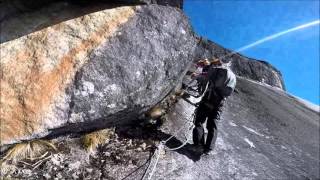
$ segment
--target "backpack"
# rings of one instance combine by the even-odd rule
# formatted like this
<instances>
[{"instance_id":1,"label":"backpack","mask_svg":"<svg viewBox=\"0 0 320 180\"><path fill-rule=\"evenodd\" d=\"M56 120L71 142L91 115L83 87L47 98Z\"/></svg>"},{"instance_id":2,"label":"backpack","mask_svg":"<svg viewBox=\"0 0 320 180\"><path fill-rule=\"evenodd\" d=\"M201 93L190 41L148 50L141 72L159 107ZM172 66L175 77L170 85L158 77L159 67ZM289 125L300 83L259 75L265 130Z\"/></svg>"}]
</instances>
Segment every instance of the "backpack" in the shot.
<instances>
[{"instance_id":1,"label":"backpack","mask_svg":"<svg viewBox=\"0 0 320 180\"><path fill-rule=\"evenodd\" d=\"M210 97L212 93L216 93L217 94L221 97L223 98L227 97L231 95L235 88L236 82L236 78L234 74L230 69L223 67L212 67L209 69L208 76L209 85L208 90L210 95L208 96Z\"/></svg>"}]
</instances>

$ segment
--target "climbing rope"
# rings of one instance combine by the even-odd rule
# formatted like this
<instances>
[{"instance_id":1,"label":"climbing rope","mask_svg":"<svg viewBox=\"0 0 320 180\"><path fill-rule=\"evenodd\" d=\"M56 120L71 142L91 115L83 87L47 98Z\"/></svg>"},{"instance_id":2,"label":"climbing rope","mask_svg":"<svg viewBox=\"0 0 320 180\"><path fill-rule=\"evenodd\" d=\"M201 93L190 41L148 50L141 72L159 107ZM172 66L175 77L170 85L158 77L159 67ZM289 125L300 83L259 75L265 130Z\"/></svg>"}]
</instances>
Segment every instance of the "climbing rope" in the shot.
<instances>
[{"instance_id":1,"label":"climbing rope","mask_svg":"<svg viewBox=\"0 0 320 180\"><path fill-rule=\"evenodd\" d=\"M188 138L185 139L187 140L180 145L180 146L173 148L169 148L164 145L169 141L184 129L186 125L192 121L189 120L185 122L183 126L181 126L181 128L168 138L165 140L160 142L157 147L155 152L151 159L150 163L142 178L142 180L145 180L146 177L149 177L146 179L151 180L152 177L154 173L158 162L160 157L161 153L164 149L168 150L173 151L177 150L185 146L190 139L191 139L192 135L190 133ZM149 170L151 166L152 162L152 160L155 156L155 162L151 171L149 174L147 173ZM194 127L193 122L192 124L189 128L190 131L193 127ZM191 116L194 117L194 114ZM185 119L187 119L186 117Z\"/></svg>"},{"instance_id":2,"label":"climbing rope","mask_svg":"<svg viewBox=\"0 0 320 180\"><path fill-rule=\"evenodd\" d=\"M120 180L124 180L137 171L147 164L147 163L151 161L151 159L154 154L154 152L151 156L151 152L149 156L149 157L146 162L141 165L133 171L125 176L125 177Z\"/></svg>"},{"instance_id":3,"label":"climbing rope","mask_svg":"<svg viewBox=\"0 0 320 180\"><path fill-rule=\"evenodd\" d=\"M180 149L185 146L192 137L192 135L190 132L189 137L186 137L186 139L180 146L173 148L169 148L165 146L168 141L169 141L184 129L186 125L187 124L191 122L193 123L191 124L193 125L189 126L189 130L193 129L194 127L194 123L188 119L186 117L187 120L179 130L175 132L175 133L165 140L160 142L157 147L155 152L151 159L153 159L153 157L156 157L156 159L151 172L149 173L151 174L146 173L150 170L152 160L151 160L149 165L142 178L142 180L144 180L148 175L148 180L152 180L151 179L154 173L158 162L160 157L161 152L165 149L170 151L174 151ZM204 95L204 93L202 94L200 94L201 100ZM195 113L193 113L191 117L194 119ZM207 90L208 86L208 84L207 84L204 92ZM191 86L187 84L187 88L191 88ZM198 106L196 105L195 105L196 107Z\"/></svg>"},{"instance_id":4,"label":"climbing rope","mask_svg":"<svg viewBox=\"0 0 320 180\"><path fill-rule=\"evenodd\" d=\"M189 131L193 129L194 127L194 123L187 118L183 118L187 120L181 127L181 128L168 138L165 140L160 142L156 147L156 149L152 156L148 159L146 163L145 163L136 170L138 170L148 162L150 161L150 162L141 179L141 180L145 180L147 178L148 180L152 180L151 179L155 171L160 158L161 152L163 152L163 150L175 151L182 148L183 147L191 140L192 136L192 135L190 132L188 137L186 136L185 135L186 139L180 146L173 148L169 148L165 146L167 142L171 140L173 138L184 129L187 124L191 122L192 126L191 124L188 129ZM191 116L193 120L194 119L195 113L194 112ZM122 179L125 179L130 175L133 173L134 172L132 172L124 178ZM152 169L150 173L149 173L151 166L152 168ZM187 88L190 88L190 86L187 86ZM201 97L204 95L202 94L200 97ZM154 161L153 163L153 159L155 159ZM136 171L135 169L134 173ZM153 166L151 165L154 164Z\"/></svg>"},{"instance_id":5,"label":"climbing rope","mask_svg":"<svg viewBox=\"0 0 320 180\"><path fill-rule=\"evenodd\" d=\"M188 137L186 137L186 140L179 146L174 148L170 148L166 147L166 149L171 151L175 151L185 146L192 138L192 134L190 132ZM189 128L189 131L193 129L194 127L193 123Z\"/></svg>"},{"instance_id":6,"label":"climbing rope","mask_svg":"<svg viewBox=\"0 0 320 180\"><path fill-rule=\"evenodd\" d=\"M151 171L149 174L147 173L149 170L150 169L152 160L151 161L141 180L144 180L146 176L147 177L149 177L146 179L151 180L152 177L154 173L158 162L160 157L161 152L163 149L163 144L161 143L158 145L153 157L155 157L156 155L155 162Z\"/></svg>"},{"instance_id":7,"label":"climbing rope","mask_svg":"<svg viewBox=\"0 0 320 180\"><path fill-rule=\"evenodd\" d=\"M172 151L178 150L179 149L186 145L187 143L191 138L192 137L190 133L189 136L190 137L185 139L187 140L179 146L175 148L171 148L165 147L165 144L178 134L178 133L182 131L187 123L190 123L189 119L185 118L185 119L189 120L184 123L184 124L178 131L165 140L160 142L157 146L155 152L149 158L145 163L135 170L123 178L121 179L123 180L127 178L142 167L149 162L150 162L141 179L141 180L145 180L147 176L148 178L146 179L151 180L152 177L156 169L156 167L160 158L161 153L164 149ZM193 123L192 126L189 127L189 130L193 128L194 127ZM151 167L153 168L152 169L150 173L147 172L149 172ZM154 163L153 162L153 158L154 160L155 158ZM194 115L193 113L192 118ZM154 164L153 167L151 166Z\"/></svg>"},{"instance_id":8,"label":"climbing rope","mask_svg":"<svg viewBox=\"0 0 320 180\"><path fill-rule=\"evenodd\" d=\"M148 172L150 168L152 163L152 159L154 158L158 151L158 146L157 148L153 154L150 159L150 162L142 177L141 180L144 180L145 178L148 174L147 172Z\"/></svg>"},{"instance_id":9,"label":"climbing rope","mask_svg":"<svg viewBox=\"0 0 320 180\"><path fill-rule=\"evenodd\" d=\"M184 128L187 123L190 123L191 124L188 129L188 131L192 130L194 127L194 122L189 120L189 118L183 118L187 120L184 124L175 134L171 136L165 141L164 140L164 144L165 144L171 139L175 136ZM168 147L165 149L172 151L178 150L179 149L183 147L187 144L190 139L191 141L192 135L190 132L188 137L186 136L185 135L186 139L180 146L179 146L175 148L168 148ZM193 120L194 119L195 113L194 112L191 116ZM181 115L181 114L177 112L177 113Z\"/></svg>"}]
</instances>

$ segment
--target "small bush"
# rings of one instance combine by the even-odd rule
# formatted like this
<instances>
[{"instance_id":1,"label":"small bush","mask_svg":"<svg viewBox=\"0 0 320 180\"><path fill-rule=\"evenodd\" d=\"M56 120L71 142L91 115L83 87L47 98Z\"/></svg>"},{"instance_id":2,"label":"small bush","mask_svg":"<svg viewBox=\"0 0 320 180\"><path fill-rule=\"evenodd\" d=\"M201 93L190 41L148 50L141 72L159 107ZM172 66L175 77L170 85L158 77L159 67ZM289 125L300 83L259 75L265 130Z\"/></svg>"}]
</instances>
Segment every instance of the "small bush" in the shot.
<instances>
[{"instance_id":1,"label":"small bush","mask_svg":"<svg viewBox=\"0 0 320 180\"><path fill-rule=\"evenodd\" d=\"M106 144L112 136L114 133L114 129L102 129L104 130L100 130L89 133L83 136L81 139L82 144L87 151L93 153L95 152L97 147L100 145Z\"/></svg>"}]
</instances>

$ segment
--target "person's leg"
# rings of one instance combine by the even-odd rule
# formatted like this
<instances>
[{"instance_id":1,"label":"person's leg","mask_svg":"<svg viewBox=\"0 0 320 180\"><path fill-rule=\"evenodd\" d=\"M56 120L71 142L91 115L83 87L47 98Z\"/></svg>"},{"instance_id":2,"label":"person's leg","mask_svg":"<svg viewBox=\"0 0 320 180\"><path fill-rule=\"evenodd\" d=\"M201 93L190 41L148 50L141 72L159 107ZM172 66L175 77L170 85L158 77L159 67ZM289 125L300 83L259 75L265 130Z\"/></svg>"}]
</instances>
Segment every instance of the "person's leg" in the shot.
<instances>
[{"instance_id":1,"label":"person's leg","mask_svg":"<svg viewBox=\"0 0 320 180\"><path fill-rule=\"evenodd\" d=\"M220 116L222 111L223 101L222 101L218 103L217 104L213 110L212 111L208 118L207 122L207 126L206 126L208 131L207 138L205 144L205 151L209 152L210 151L214 149L215 144L217 137L217 132L218 134L217 127L217 121L221 120L220 119Z\"/></svg>"},{"instance_id":2,"label":"person's leg","mask_svg":"<svg viewBox=\"0 0 320 180\"><path fill-rule=\"evenodd\" d=\"M209 151L213 150L217 137L217 123L215 118L210 117L209 119L208 117L207 123L207 127L206 125L208 132L206 142L204 147L205 149L205 151Z\"/></svg>"},{"instance_id":3,"label":"person's leg","mask_svg":"<svg viewBox=\"0 0 320 180\"><path fill-rule=\"evenodd\" d=\"M195 126L193 130L193 141L194 145L204 145L204 130L202 124L205 122L206 118L205 108L203 104L200 104L198 108L196 109L195 116L195 120L194 122Z\"/></svg>"}]
</instances>

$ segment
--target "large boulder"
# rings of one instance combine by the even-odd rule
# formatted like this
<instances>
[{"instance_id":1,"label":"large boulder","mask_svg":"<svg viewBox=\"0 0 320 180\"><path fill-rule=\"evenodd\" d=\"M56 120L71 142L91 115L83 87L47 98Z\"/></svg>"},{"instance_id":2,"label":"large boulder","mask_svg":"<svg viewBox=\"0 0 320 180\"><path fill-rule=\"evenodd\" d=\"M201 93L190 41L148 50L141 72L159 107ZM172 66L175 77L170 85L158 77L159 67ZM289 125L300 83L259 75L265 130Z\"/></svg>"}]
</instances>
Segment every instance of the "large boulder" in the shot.
<instances>
[{"instance_id":1,"label":"large boulder","mask_svg":"<svg viewBox=\"0 0 320 180\"><path fill-rule=\"evenodd\" d=\"M172 88L178 84L189 63L200 58L217 56L225 57L230 51L210 41L195 37L187 19L183 14L180 9L166 6L150 5L131 7L124 6L116 8L114 4L98 3L93 3L89 5L77 5L61 1L36 10L6 17L1 23L1 100L1 144L15 143L19 140L49 135L53 136L69 132L84 131L131 122L147 109L157 103L169 93ZM280 73L269 64L244 57L239 54L235 54L224 61L232 61L232 68L238 75L284 89ZM149 1L155 3L159 3L167 1Z\"/></svg>"},{"instance_id":2,"label":"large boulder","mask_svg":"<svg viewBox=\"0 0 320 180\"><path fill-rule=\"evenodd\" d=\"M29 27L33 31L1 43L1 144L13 143L20 140L49 135L56 135L68 132L77 132L106 127L112 125L130 123L146 110L160 101L171 91L180 79L193 57L193 53L196 46L196 40L187 19L179 9L155 5L148 6L126 7L113 8L87 14L82 14L68 20L58 21L54 17L58 16L57 9L50 15L50 8L46 8L46 15L51 18L44 18L37 12L8 19L0 25L5 29L13 27L10 22L15 23L19 22L18 28L24 25ZM40 29L31 25L39 18L49 27ZM61 14L66 14L74 12L89 12L76 9L71 10L65 7L61 9ZM10 32L1 34L2 37L10 36Z\"/></svg>"}]
</instances>

